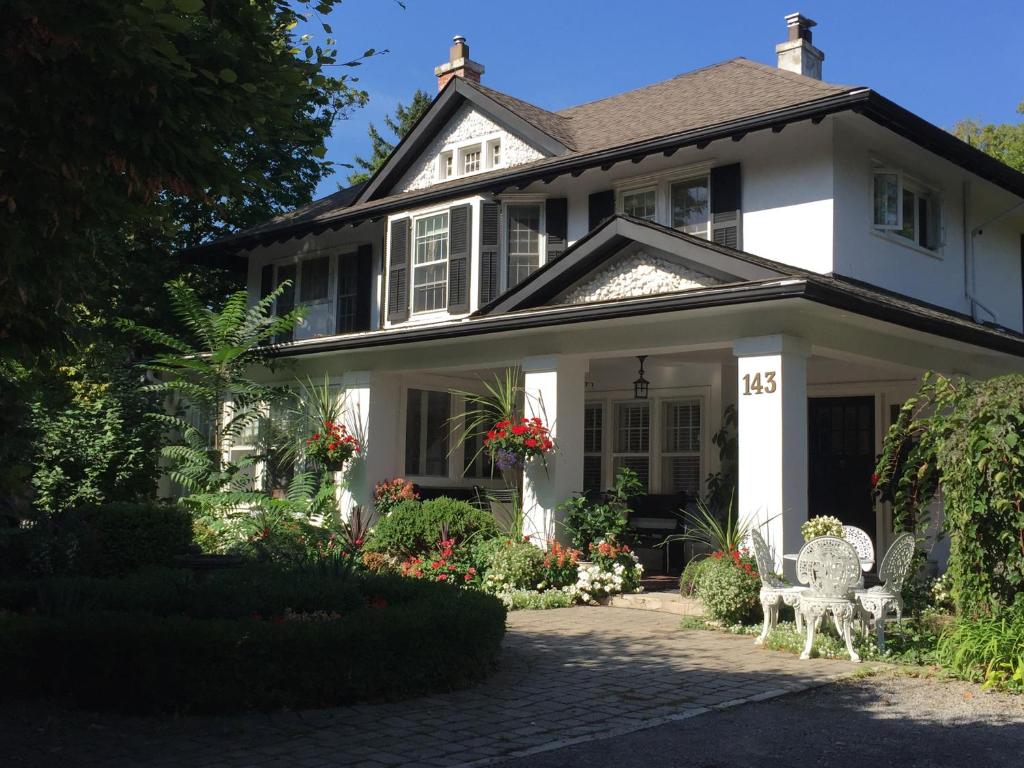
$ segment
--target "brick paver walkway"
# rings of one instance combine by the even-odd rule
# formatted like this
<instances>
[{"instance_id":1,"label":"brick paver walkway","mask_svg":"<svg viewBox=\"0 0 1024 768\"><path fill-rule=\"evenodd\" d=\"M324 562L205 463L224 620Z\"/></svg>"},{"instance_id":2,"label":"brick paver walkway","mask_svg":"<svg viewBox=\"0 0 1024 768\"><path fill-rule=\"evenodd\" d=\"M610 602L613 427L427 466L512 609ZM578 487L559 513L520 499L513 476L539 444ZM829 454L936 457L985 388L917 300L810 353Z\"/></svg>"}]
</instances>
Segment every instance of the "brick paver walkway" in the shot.
<instances>
[{"instance_id":1,"label":"brick paver walkway","mask_svg":"<svg viewBox=\"0 0 1024 768\"><path fill-rule=\"evenodd\" d=\"M751 638L679 629L677 615L615 608L574 608L509 614L509 631L499 672L475 689L402 702L316 711L210 718L135 718L10 707L0 713L0 764L22 766L187 766L191 768L286 765L291 767L416 765L453 766L490 763L598 738L604 738L819 684L850 673L856 666L846 662L818 660L801 662L794 656L754 648Z\"/></svg>"}]
</instances>

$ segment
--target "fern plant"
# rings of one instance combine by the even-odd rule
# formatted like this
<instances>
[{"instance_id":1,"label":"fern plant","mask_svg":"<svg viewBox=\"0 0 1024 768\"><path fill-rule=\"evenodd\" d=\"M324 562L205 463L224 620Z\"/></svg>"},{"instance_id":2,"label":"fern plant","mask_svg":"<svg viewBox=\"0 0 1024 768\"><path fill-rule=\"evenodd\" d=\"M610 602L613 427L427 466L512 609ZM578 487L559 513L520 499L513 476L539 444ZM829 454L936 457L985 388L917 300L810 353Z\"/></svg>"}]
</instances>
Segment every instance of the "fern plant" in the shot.
<instances>
[{"instance_id":1,"label":"fern plant","mask_svg":"<svg viewBox=\"0 0 1024 768\"><path fill-rule=\"evenodd\" d=\"M192 492L241 491L255 456L232 462L224 459L224 453L244 435L257 428L268 404L281 395L281 390L251 380L250 373L256 365L271 365L269 354L274 337L289 332L304 315L302 306L279 317L272 314L274 302L289 285L288 280L250 307L246 290L233 293L219 311L204 305L194 290L180 278L166 284L173 316L183 325L184 335L177 336L123 319L120 327L162 350L146 366L158 379L143 390L167 397L172 412L154 415L167 429L180 435L180 443L164 447L162 454L172 462L171 478ZM199 418L186 419L185 405ZM201 424L211 425L207 434L200 428Z\"/></svg>"}]
</instances>

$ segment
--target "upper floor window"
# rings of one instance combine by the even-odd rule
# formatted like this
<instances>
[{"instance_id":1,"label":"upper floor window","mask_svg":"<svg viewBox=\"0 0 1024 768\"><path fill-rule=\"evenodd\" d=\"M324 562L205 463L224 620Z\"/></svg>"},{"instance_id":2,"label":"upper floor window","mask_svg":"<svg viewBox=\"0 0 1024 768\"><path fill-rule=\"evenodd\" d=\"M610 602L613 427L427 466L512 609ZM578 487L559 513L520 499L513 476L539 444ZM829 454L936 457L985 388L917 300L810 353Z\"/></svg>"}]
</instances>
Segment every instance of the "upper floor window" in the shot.
<instances>
[{"instance_id":1,"label":"upper floor window","mask_svg":"<svg viewBox=\"0 0 1024 768\"><path fill-rule=\"evenodd\" d=\"M710 202L708 178L706 176L670 184L670 226L686 233L705 238L709 237Z\"/></svg>"},{"instance_id":2,"label":"upper floor window","mask_svg":"<svg viewBox=\"0 0 1024 768\"><path fill-rule=\"evenodd\" d=\"M873 224L876 230L890 233L929 250L934 250L941 246L940 210L938 193L895 169L876 168L873 174Z\"/></svg>"},{"instance_id":3,"label":"upper floor window","mask_svg":"<svg viewBox=\"0 0 1024 768\"><path fill-rule=\"evenodd\" d=\"M490 154L490 167L495 168L501 166L501 142L499 138L489 142Z\"/></svg>"},{"instance_id":4,"label":"upper floor window","mask_svg":"<svg viewBox=\"0 0 1024 768\"><path fill-rule=\"evenodd\" d=\"M454 157L452 151L441 153L441 173L442 179L446 179L451 178L454 174Z\"/></svg>"},{"instance_id":5,"label":"upper floor window","mask_svg":"<svg viewBox=\"0 0 1024 768\"><path fill-rule=\"evenodd\" d=\"M261 290L264 295L274 287L287 280L291 283L276 300L275 313L281 316L290 312L298 305L305 305L307 309L306 315L293 331L275 339L282 342L335 334L335 309L331 294L332 260L330 256L303 259L299 262L271 264L264 267Z\"/></svg>"},{"instance_id":6,"label":"upper floor window","mask_svg":"<svg viewBox=\"0 0 1024 768\"><path fill-rule=\"evenodd\" d=\"M507 265L507 288L512 288L541 266L541 216L542 206L538 204L517 204L507 205L507 234L506 243Z\"/></svg>"},{"instance_id":7,"label":"upper floor window","mask_svg":"<svg viewBox=\"0 0 1024 768\"><path fill-rule=\"evenodd\" d=\"M462 150L461 155L461 173L468 174L481 170L481 150L479 144Z\"/></svg>"},{"instance_id":8,"label":"upper floor window","mask_svg":"<svg viewBox=\"0 0 1024 768\"><path fill-rule=\"evenodd\" d=\"M657 188L640 189L623 192L621 199L621 207L624 214L633 217L653 221L657 221Z\"/></svg>"},{"instance_id":9,"label":"upper floor window","mask_svg":"<svg viewBox=\"0 0 1024 768\"><path fill-rule=\"evenodd\" d=\"M413 312L418 313L445 309L447 305L448 235L448 212L442 212L416 219L415 223L413 293Z\"/></svg>"}]
</instances>

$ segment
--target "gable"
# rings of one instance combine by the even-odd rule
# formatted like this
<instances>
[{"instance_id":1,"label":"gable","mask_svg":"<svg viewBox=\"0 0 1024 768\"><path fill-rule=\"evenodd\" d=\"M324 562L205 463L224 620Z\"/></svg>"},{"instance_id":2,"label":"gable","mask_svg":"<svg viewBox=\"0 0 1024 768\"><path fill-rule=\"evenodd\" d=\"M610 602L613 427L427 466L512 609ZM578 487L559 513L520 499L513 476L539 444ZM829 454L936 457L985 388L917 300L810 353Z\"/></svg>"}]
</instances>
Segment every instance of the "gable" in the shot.
<instances>
[{"instance_id":1,"label":"gable","mask_svg":"<svg viewBox=\"0 0 1024 768\"><path fill-rule=\"evenodd\" d=\"M552 303L573 305L612 300L634 298L708 287L724 284L725 280L698 270L674 258L671 254L637 245L625 248L608 262L557 296Z\"/></svg>"},{"instance_id":2,"label":"gable","mask_svg":"<svg viewBox=\"0 0 1024 768\"><path fill-rule=\"evenodd\" d=\"M422 152L412 161L411 165L394 187L393 192L409 192L425 188L439 182L438 167L438 155L447 147L470 143L474 140L488 141L497 138L501 141L502 167L507 168L543 159L546 155L500 125L493 119L471 103L464 103L438 132Z\"/></svg>"}]
</instances>

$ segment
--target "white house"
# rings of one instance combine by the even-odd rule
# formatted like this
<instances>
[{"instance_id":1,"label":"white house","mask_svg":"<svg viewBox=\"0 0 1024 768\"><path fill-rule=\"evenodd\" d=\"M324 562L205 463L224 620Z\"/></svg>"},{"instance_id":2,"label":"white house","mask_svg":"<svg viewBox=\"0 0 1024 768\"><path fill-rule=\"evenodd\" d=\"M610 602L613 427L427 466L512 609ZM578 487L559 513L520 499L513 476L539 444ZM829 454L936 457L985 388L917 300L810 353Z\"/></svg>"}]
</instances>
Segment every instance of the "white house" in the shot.
<instances>
[{"instance_id":1,"label":"white house","mask_svg":"<svg viewBox=\"0 0 1024 768\"><path fill-rule=\"evenodd\" d=\"M523 490L530 534L543 538L555 533L555 506L578 490L607 487L617 466L633 467L654 494L698 495L720 459L712 438L730 404L738 410L740 512L761 518L777 551L797 551L800 523L812 514L833 514L870 531L878 548L887 545L890 512L871 494L872 467L894 413L928 369L979 377L1024 370L1024 297L1022 293L1024 177L866 87L832 84L820 79L824 54L811 43L812 21L795 13L787 18L789 40L777 46L778 68L738 58L555 113L485 87L464 38L455 37L449 61L435 69L440 93L374 178L256 227L193 250L191 258L246 263L253 299L287 278L296 285L279 304L306 303L309 317L277 353L294 362L286 377L329 374L347 393L348 425L366 435L366 451L351 473L347 504L369 504L375 482L398 474L435 490L491 485L488 468L449 446L444 423L463 406L451 389L473 389L481 378L517 365L524 371L528 411L542 410L559 448L545 471L528 471ZM640 355L649 389L646 399L635 397Z\"/></svg>"}]
</instances>

